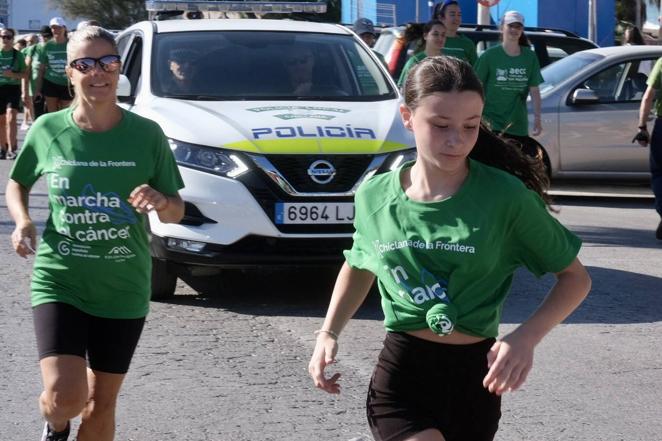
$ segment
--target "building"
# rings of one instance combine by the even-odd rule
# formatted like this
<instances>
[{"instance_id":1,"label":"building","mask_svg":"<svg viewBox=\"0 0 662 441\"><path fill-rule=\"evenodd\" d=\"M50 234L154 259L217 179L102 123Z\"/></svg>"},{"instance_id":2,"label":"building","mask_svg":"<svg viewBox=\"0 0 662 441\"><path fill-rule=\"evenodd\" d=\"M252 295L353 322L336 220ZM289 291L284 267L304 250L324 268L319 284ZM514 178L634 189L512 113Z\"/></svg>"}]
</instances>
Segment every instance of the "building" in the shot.
<instances>
[{"instance_id":1,"label":"building","mask_svg":"<svg viewBox=\"0 0 662 441\"><path fill-rule=\"evenodd\" d=\"M37 31L42 25L47 25L52 17L57 16L63 17L67 23L69 29L75 29L76 24L82 19L73 19L67 16L61 11L51 6L49 0L0 0L0 21L8 27L16 29L20 32L29 31Z\"/></svg>"}]
</instances>

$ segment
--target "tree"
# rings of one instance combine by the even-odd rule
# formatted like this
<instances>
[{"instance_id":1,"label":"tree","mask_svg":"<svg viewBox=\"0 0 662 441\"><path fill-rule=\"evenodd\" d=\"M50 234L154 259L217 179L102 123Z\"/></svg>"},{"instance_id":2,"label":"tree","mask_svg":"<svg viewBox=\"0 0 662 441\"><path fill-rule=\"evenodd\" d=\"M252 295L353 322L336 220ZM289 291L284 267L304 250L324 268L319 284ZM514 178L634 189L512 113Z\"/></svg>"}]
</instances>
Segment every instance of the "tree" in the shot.
<instances>
[{"instance_id":1,"label":"tree","mask_svg":"<svg viewBox=\"0 0 662 441\"><path fill-rule=\"evenodd\" d=\"M67 16L74 17L83 17L99 21L103 27L110 29L123 29L136 22L147 19L144 0L50 0L51 4L55 7L63 11Z\"/></svg>"}]
</instances>

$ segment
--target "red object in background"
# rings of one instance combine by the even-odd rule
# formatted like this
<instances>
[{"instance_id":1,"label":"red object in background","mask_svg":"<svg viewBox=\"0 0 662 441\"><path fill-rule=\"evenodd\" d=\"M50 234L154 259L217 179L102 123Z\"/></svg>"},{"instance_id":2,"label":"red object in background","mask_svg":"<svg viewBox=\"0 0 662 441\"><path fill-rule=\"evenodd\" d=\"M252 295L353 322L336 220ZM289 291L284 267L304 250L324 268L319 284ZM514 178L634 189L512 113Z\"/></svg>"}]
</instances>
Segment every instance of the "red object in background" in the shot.
<instances>
[{"instance_id":1,"label":"red object in background","mask_svg":"<svg viewBox=\"0 0 662 441\"><path fill-rule=\"evenodd\" d=\"M493 6L499 3L500 0L478 0L478 3L482 5L482 6L489 7Z\"/></svg>"}]
</instances>

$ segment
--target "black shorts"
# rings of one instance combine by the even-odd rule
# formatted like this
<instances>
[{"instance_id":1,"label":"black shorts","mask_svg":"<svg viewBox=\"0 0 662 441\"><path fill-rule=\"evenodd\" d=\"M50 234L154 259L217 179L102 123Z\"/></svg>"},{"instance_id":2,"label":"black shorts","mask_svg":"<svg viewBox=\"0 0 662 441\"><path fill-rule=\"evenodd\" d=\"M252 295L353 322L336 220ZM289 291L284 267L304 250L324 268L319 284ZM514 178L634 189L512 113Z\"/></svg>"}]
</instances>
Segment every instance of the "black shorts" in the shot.
<instances>
[{"instance_id":1,"label":"black shorts","mask_svg":"<svg viewBox=\"0 0 662 441\"><path fill-rule=\"evenodd\" d=\"M5 115L8 105L12 109L18 110L20 106L21 102L21 87L18 85L4 85L0 87L0 115Z\"/></svg>"},{"instance_id":2,"label":"black shorts","mask_svg":"<svg viewBox=\"0 0 662 441\"><path fill-rule=\"evenodd\" d=\"M496 432L501 414L500 408L501 398L483 388L482 381L488 370L486 355L495 340L489 339L470 345L453 345L430 342L404 333L388 332L370 383L367 400L367 419L376 441L401 441L427 429L437 428L447 441L492 441Z\"/></svg>"},{"instance_id":3,"label":"black shorts","mask_svg":"<svg viewBox=\"0 0 662 441\"><path fill-rule=\"evenodd\" d=\"M33 308L33 317L39 355L40 359L55 355L74 355L87 358L90 369L107 373L126 374L143 328L145 318L133 319L110 319L93 316L83 312L69 304L54 302L39 305Z\"/></svg>"},{"instance_id":4,"label":"black shorts","mask_svg":"<svg viewBox=\"0 0 662 441\"><path fill-rule=\"evenodd\" d=\"M73 100L73 92L68 85L60 85L49 81L43 78L42 95L45 97L56 98L63 101L69 101Z\"/></svg>"}]
</instances>

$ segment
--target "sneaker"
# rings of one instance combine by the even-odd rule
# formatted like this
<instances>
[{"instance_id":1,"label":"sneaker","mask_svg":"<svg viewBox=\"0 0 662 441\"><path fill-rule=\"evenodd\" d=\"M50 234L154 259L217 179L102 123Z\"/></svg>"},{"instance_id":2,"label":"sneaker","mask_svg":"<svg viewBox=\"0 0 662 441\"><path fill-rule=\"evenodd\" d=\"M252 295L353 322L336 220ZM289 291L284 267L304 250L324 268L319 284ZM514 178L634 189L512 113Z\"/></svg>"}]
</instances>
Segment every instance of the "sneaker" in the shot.
<instances>
[{"instance_id":1,"label":"sneaker","mask_svg":"<svg viewBox=\"0 0 662 441\"><path fill-rule=\"evenodd\" d=\"M27 131L29 128L31 126L24 121L20 126L20 130L23 131Z\"/></svg>"},{"instance_id":2,"label":"sneaker","mask_svg":"<svg viewBox=\"0 0 662 441\"><path fill-rule=\"evenodd\" d=\"M662 240L662 220L661 220L657 227L655 235L658 240Z\"/></svg>"},{"instance_id":3,"label":"sneaker","mask_svg":"<svg viewBox=\"0 0 662 441\"><path fill-rule=\"evenodd\" d=\"M8 151L6 154L6 159L8 160L12 160L16 159L17 155L16 152L12 151Z\"/></svg>"},{"instance_id":4,"label":"sneaker","mask_svg":"<svg viewBox=\"0 0 662 441\"><path fill-rule=\"evenodd\" d=\"M70 425L68 422L66 429L61 432L56 432L52 430L46 421L44 428L40 441L67 441L70 431Z\"/></svg>"}]
</instances>

